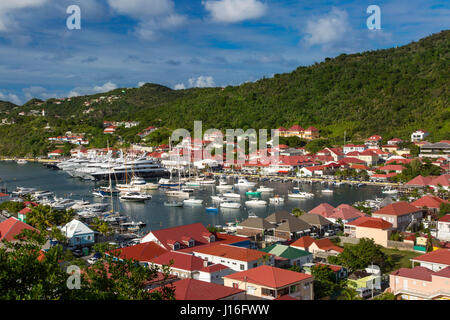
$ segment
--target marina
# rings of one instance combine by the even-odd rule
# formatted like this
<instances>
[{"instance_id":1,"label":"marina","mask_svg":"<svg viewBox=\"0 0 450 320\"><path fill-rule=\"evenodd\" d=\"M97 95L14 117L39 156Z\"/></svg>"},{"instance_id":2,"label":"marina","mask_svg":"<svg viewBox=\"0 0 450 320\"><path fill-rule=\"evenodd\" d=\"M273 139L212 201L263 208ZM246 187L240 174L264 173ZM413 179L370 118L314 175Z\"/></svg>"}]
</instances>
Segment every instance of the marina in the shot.
<instances>
[{"instance_id":1,"label":"marina","mask_svg":"<svg viewBox=\"0 0 450 320\"><path fill-rule=\"evenodd\" d=\"M97 206L105 206L110 210L112 200L114 211L126 216L132 221L143 221L146 225L140 229L144 233L154 230L200 222L207 226L225 225L229 222L243 221L251 213L261 217L265 217L278 210L291 210L296 207L305 210L309 210L322 203L326 202L334 206L344 203L351 203L385 197L381 187L368 185L357 187L346 184L335 186L324 185L320 183L308 183L304 181L297 183L292 179L281 178L259 179L249 176L245 178L252 187L242 187L227 191L221 196L223 190L219 190L212 183L189 188L191 192L181 191L186 197L180 198L166 195L167 189L147 190L141 192L152 197L143 201L122 201L116 192L111 200L109 195L107 182L101 182L71 178L66 172L59 170L50 170L41 164L31 162L19 165L14 162L0 162L0 175L2 188L6 186L9 191L16 191L17 187L26 188L19 192L45 190L40 192L41 197L52 193L58 198L69 199L56 204L61 208L81 204L74 201L88 201L93 209ZM260 197L252 197L245 194L254 188L258 189L271 188L274 192L261 192ZM301 191L314 196L306 197L288 197L295 189L300 187ZM228 175L226 179L227 185L239 184L237 176ZM103 187L105 197L94 197L93 190ZM158 184L158 178L144 179L146 183ZM92 209L82 211L85 216L92 216ZM326 189L331 189L334 193L322 193ZM179 192L177 187L169 192ZM216 176L216 185L219 185L219 178Z\"/></svg>"}]
</instances>

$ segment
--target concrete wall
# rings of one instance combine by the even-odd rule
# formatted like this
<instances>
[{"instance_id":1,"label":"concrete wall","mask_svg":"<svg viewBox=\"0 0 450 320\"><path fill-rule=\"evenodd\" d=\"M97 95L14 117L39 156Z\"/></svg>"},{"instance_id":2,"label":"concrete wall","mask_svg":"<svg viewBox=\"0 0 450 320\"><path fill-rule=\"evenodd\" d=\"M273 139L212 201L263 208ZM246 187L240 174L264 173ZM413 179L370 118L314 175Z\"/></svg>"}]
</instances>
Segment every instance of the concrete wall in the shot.
<instances>
[{"instance_id":1,"label":"concrete wall","mask_svg":"<svg viewBox=\"0 0 450 320\"><path fill-rule=\"evenodd\" d=\"M398 241L388 240L387 243L387 247L392 248L397 248L403 250L407 250L414 251L413 246L414 248L414 244L410 242L402 242Z\"/></svg>"},{"instance_id":2,"label":"concrete wall","mask_svg":"<svg viewBox=\"0 0 450 320\"><path fill-rule=\"evenodd\" d=\"M343 244L347 243L354 244L358 244L360 241L361 240L357 238L353 238L347 237L339 236L340 242Z\"/></svg>"}]
</instances>

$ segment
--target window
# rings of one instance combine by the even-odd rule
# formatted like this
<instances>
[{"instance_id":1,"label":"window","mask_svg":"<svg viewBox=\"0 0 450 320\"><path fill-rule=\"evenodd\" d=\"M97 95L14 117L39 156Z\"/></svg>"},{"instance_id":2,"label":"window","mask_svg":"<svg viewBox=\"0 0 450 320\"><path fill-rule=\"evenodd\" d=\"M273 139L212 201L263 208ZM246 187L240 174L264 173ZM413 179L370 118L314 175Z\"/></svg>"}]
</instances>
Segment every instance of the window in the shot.
<instances>
[{"instance_id":1,"label":"window","mask_svg":"<svg viewBox=\"0 0 450 320\"><path fill-rule=\"evenodd\" d=\"M240 270L245 270L245 268L244 264L241 264L240 266Z\"/></svg>"},{"instance_id":2,"label":"window","mask_svg":"<svg viewBox=\"0 0 450 320\"><path fill-rule=\"evenodd\" d=\"M238 289L239 288L239 284L237 283L233 283L232 285L234 286L232 287Z\"/></svg>"},{"instance_id":3,"label":"window","mask_svg":"<svg viewBox=\"0 0 450 320\"><path fill-rule=\"evenodd\" d=\"M258 263L254 263L253 266L253 267L257 267L258 265Z\"/></svg>"}]
</instances>

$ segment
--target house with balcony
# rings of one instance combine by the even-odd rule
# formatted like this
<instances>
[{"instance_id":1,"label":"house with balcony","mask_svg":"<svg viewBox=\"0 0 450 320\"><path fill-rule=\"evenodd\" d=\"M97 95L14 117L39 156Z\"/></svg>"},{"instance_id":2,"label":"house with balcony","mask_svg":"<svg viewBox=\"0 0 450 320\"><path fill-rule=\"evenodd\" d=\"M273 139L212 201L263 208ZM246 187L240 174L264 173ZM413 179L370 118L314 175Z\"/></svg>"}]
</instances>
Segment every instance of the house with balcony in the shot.
<instances>
[{"instance_id":1,"label":"house with balcony","mask_svg":"<svg viewBox=\"0 0 450 320\"><path fill-rule=\"evenodd\" d=\"M434 271L422 266L417 266L413 268L401 268L391 273L389 277L390 285L390 292L404 300L450 300L450 266L438 271Z\"/></svg>"},{"instance_id":2,"label":"house with balcony","mask_svg":"<svg viewBox=\"0 0 450 320\"><path fill-rule=\"evenodd\" d=\"M450 241L450 214L446 214L438 220L437 225L437 237L439 240Z\"/></svg>"},{"instance_id":3,"label":"house with balcony","mask_svg":"<svg viewBox=\"0 0 450 320\"><path fill-rule=\"evenodd\" d=\"M151 259L149 263L156 266L162 270L163 265L168 265L173 262L170 268L170 274L174 275L181 279L194 279L219 284L223 284L223 277L236 272L224 264L210 262L189 253L175 252L172 251L164 253Z\"/></svg>"},{"instance_id":4,"label":"house with balcony","mask_svg":"<svg viewBox=\"0 0 450 320\"><path fill-rule=\"evenodd\" d=\"M380 218L368 217L362 217L348 223L344 225L344 233L350 237L359 239L366 238L373 239L375 243L385 247L387 247L390 234L391 234L393 227L392 223L386 221Z\"/></svg>"},{"instance_id":5,"label":"house with balcony","mask_svg":"<svg viewBox=\"0 0 450 320\"><path fill-rule=\"evenodd\" d=\"M365 140L365 144L367 148L379 148L379 145L380 147L382 141L382 137L378 135L373 135L371 136Z\"/></svg>"},{"instance_id":6,"label":"house with balcony","mask_svg":"<svg viewBox=\"0 0 450 320\"><path fill-rule=\"evenodd\" d=\"M194 279L182 279L182 280L173 282L174 294L176 300L188 300L192 301L201 300L245 300L246 298L244 290L225 286L214 283L211 283ZM151 291L158 290L158 288L156 288Z\"/></svg>"},{"instance_id":7,"label":"house with balcony","mask_svg":"<svg viewBox=\"0 0 450 320\"><path fill-rule=\"evenodd\" d=\"M418 225L421 221L423 217L423 213L422 210L409 203L405 201L398 202L392 203L378 210L372 214L372 218L380 218L392 224L393 226L393 230L402 231L406 231L407 228L414 225L414 224Z\"/></svg>"},{"instance_id":8,"label":"house with balcony","mask_svg":"<svg viewBox=\"0 0 450 320\"><path fill-rule=\"evenodd\" d=\"M257 267L265 263L268 265L274 265L274 255L256 250L223 244L216 245L194 250L193 254L197 257L201 258L206 261L216 264L221 264L235 271L242 271ZM265 257L267 255L267 261L264 261Z\"/></svg>"},{"instance_id":9,"label":"house with balcony","mask_svg":"<svg viewBox=\"0 0 450 320\"><path fill-rule=\"evenodd\" d=\"M354 152L354 151L358 152L362 152L367 149L366 145L365 145L347 144L343 146L343 153L346 154L350 152Z\"/></svg>"},{"instance_id":10,"label":"house with balcony","mask_svg":"<svg viewBox=\"0 0 450 320\"><path fill-rule=\"evenodd\" d=\"M420 152L419 157L430 158L441 158L450 159L450 143L446 142L438 142L436 143L432 143L424 145L420 147Z\"/></svg>"},{"instance_id":11,"label":"house with balcony","mask_svg":"<svg viewBox=\"0 0 450 320\"><path fill-rule=\"evenodd\" d=\"M264 265L246 271L240 272L224 277L224 285L232 288L245 290L249 299L273 300L287 295L297 300L314 300L313 281L313 276L302 273Z\"/></svg>"},{"instance_id":12,"label":"house with balcony","mask_svg":"<svg viewBox=\"0 0 450 320\"><path fill-rule=\"evenodd\" d=\"M411 142L418 142L422 141L427 137L429 136L429 132L422 130L417 130L411 134Z\"/></svg>"},{"instance_id":13,"label":"house with balcony","mask_svg":"<svg viewBox=\"0 0 450 320\"><path fill-rule=\"evenodd\" d=\"M448 267L450 267L450 249L441 248L414 258L410 259L412 263L413 268L418 262L419 266L427 268L433 271L439 271Z\"/></svg>"}]
</instances>

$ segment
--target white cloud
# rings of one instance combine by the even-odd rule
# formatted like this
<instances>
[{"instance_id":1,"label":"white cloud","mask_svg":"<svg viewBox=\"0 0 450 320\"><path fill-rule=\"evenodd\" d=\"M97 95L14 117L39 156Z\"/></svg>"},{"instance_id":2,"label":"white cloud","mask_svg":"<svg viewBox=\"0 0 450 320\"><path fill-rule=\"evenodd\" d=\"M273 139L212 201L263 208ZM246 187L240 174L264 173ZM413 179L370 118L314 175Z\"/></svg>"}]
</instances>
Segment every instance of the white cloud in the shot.
<instances>
[{"instance_id":1,"label":"white cloud","mask_svg":"<svg viewBox=\"0 0 450 320\"><path fill-rule=\"evenodd\" d=\"M87 87L77 87L73 89L69 92L67 96L70 97L80 96L98 93L102 93L110 91L118 88L119 87L115 84L110 81L100 86L95 86L91 88Z\"/></svg>"},{"instance_id":2,"label":"white cloud","mask_svg":"<svg viewBox=\"0 0 450 320\"><path fill-rule=\"evenodd\" d=\"M16 24L15 20L11 17L11 13L18 10L40 6L47 2L47 0L16 0L12 1L8 0L2 0L0 3L0 32L9 29L8 26Z\"/></svg>"},{"instance_id":3,"label":"white cloud","mask_svg":"<svg viewBox=\"0 0 450 320\"><path fill-rule=\"evenodd\" d=\"M350 35L352 30L349 24L347 12L336 8L333 8L328 14L319 18L311 19L307 21L305 34L307 34L306 39L307 44L312 45L327 45L341 41Z\"/></svg>"},{"instance_id":4,"label":"white cloud","mask_svg":"<svg viewBox=\"0 0 450 320\"><path fill-rule=\"evenodd\" d=\"M101 86L95 86L93 89L93 91L98 93L111 91L112 90L117 89L117 85L109 81L110 82L108 82Z\"/></svg>"},{"instance_id":5,"label":"white cloud","mask_svg":"<svg viewBox=\"0 0 450 320\"><path fill-rule=\"evenodd\" d=\"M22 105L22 101L21 100L17 95L9 93L3 94L1 91L0 94L0 100L4 101L8 101L13 103L17 105Z\"/></svg>"},{"instance_id":6,"label":"white cloud","mask_svg":"<svg viewBox=\"0 0 450 320\"><path fill-rule=\"evenodd\" d=\"M147 83L148 82L143 81L139 81L141 82L138 82L138 87L141 87Z\"/></svg>"},{"instance_id":7,"label":"white cloud","mask_svg":"<svg viewBox=\"0 0 450 320\"><path fill-rule=\"evenodd\" d=\"M182 90L186 89L185 85L182 83L178 83L180 84L176 84L174 87L175 90Z\"/></svg>"},{"instance_id":8,"label":"white cloud","mask_svg":"<svg viewBox=\"0 0 450 320\"><path fill-rule=\"evenodd\" d=\"M137 19L143 19L147 17L152 17L170 14L174 11L174 5L173 1L169 0L108 0L108 4L117 12L124 15L130 16Z\"/></svg>"},{"instance_id":9,"label":"white cloud","mask_svg":"<svg viewBox=\"0 0 450 320\"><path fill-rule=\"evenodd\" d=\"M200 76L197 78L191 78L188 80L189 86L190 87L213 87L215 86L215 82L212 76Z\"/></svg>"},{"instance_id":10,"label":"white cloud","mask_svg":"<svg viewBox=\"0 0 450 320\"><path fill-rule=\"evenodd\" d=\"M215 1L211 0L207 0L202 2L206 10L210 13L213 20L217 22L233 23L240 22L246 20L260 18L266 13L267 9L267 5L261 1L255 0L221 0Z\"/></svg>"},{"instance_id":11,"label":"white cloud","mask_svg":"<svg viewBox=\"0 0 450 320\"><path fill-rule=\"evenodd\" d=\"M213 77L211 76L200 76L196 78L195 77L188 79L188 86L183 83L179 83L174 86L175 91L176 90L185 90L183 89L198 87L198 88L211 87L215 87L216 85Z\"/></svg>"},{"instance_id":12,"label":"white cloud","mask_svg":"<svg viewBox=\"0 0 450 320\"><path fill-rule=\"evenodd\" d=\"M175 12L174 2L171 0L108 0L108 3L113 10L120 14L129 16L139 21L138 25L135 29L135 34L142 39L147 40L155 40L159 35L160 31L173 29L179 27L186 21L186 17Z\"/></svg>"}]
</instances>

